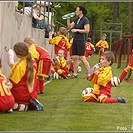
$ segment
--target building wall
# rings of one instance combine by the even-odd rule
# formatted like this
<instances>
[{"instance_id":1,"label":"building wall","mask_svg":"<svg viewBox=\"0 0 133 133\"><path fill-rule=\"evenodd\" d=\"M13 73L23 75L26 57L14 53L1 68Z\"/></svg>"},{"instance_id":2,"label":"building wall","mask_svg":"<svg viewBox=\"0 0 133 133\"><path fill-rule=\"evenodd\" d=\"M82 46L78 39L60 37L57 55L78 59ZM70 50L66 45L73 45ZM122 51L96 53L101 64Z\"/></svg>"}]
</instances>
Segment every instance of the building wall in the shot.
<instances>
[{"instance_id":1,"label":"building wall","mask_svg":"<svg viewBox=\"0 0 133 133\"><path fill-rule=\"evenodd\" d=\"M6 45L9 48L13 49L13 45L17 42L19 41L23 41L25 37L29 35L34 37L35 40L37 45L43 46L50 54L52 58L53 56L53 45L49 45L49 40L44 38L44 30L42 29L32 28L32 22L31 18L23 14L19 14L19 13L15 11L15 7L17 3L18 2L11 2L7 1L9 2L0 2L0 50L2 61L2 71L7 77L10 70L10 66L9 68L7 61L8 61L8 55L6 51L5 50ZM16 61L18 60L15 56Z\"/></svg>"}]
</instances>

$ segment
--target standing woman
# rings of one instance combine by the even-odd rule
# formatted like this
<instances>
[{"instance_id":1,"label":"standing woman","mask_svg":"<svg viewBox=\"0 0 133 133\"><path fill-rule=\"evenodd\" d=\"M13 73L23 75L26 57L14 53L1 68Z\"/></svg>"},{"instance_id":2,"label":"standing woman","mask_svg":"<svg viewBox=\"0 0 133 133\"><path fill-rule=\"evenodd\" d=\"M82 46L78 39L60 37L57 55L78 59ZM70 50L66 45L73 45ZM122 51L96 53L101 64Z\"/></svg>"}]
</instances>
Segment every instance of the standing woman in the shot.
<instances>
[{"instance_id":1,"label":"standing woman","mask_svg":"<svg viewBox=\"0 0 133 133\"><path fill-rule=\"evenodd\" d=\"M12 85L11 91L14 97L15 101L15 103L13 109L14 110L20 111L33 110L43 111L44 109L43 105L37 100L38 96L37 98L36 81L36 63L34 59L32 59L31 54L29 51L29 49L26 44L27 43L21 42L19 42L14 45L14 50L16 54L17 57L20 58L19 62L17 62L13 65L11 70L9 74L9 79L13 86Z\"/></svg>"},{"instance_id":2,"label":"standing woman","mask_svg":"<svg viewBox=\"0 0 133 133\"><path fill-rule=\"evenodd\" d=\"M87 13L86 9L82 6L78 6L76 9L76 16L77 16L79 17L75 19L74 22L70 23L70 18L67 18L67 23L68 29L70 29L74 34L73 39L72 50L72 54L73 62L74 72L72 76L72 78L77 78L78 76L77 72L78 66L78 57L81 60L85 67L87 71L90 69L90 66L88 61L86 60L85 55L85 34L88 33L89 33L90 29L89 21L87 17L85 16Z\"/></svg>"}]
</instances>

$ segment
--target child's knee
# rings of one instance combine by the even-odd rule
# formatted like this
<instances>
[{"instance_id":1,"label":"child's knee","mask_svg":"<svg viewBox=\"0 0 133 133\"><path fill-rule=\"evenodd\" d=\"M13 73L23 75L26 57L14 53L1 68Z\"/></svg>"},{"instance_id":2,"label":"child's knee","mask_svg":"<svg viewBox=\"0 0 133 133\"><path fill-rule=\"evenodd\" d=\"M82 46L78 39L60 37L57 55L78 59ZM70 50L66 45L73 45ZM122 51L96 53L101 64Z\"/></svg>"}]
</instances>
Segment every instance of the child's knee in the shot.
<instances>
[{"instance_id":1,"label":"child's knee","mask_svg":"<svg viewBox=\"0 0 133 133\"><path fill-rule=\"evenodd\" d=\"M103 94L101 94L98 99L99 102L101 103L105 103L105 102L107 98L107 96Z\"/></svg>"},{"instance_id":2,"label":"child's knee","mask_svg":"<svg viewBox=\"0 0 133 133\"><path fill-rule=\"evenodd\" d=\"M124 70L128 73L130 71L130 67L127 66Z\"/></svg>"}]
</instances>

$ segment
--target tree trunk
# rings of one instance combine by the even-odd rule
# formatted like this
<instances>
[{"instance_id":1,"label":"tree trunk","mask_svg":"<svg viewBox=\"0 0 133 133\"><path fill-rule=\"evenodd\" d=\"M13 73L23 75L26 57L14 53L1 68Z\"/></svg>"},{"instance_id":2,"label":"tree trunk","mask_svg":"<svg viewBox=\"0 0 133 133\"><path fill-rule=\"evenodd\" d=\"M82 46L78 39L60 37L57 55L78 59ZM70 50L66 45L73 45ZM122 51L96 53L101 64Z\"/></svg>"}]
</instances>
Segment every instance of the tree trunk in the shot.
<instances>
[{"instance_id":1,"label":"tree trunk","mask_svg":"<svg viewBox=\"0 0 133 133\"><path fill-rule=\"evenodd\" d=\"M128 34L131 35L131 2L128 2Z\"/></svg>"},{"instance_id":2,"label":"tree trunk","mask_svg":"<svg viewBox=\"0 0 133 133\"><path fill-rule=\"evenodd\" d=\"M116 23L117 21L118 16L119 18L118 12L119 6L119 2L114 2L113 9L113 23Z\"/></svg>"}]
</instances>

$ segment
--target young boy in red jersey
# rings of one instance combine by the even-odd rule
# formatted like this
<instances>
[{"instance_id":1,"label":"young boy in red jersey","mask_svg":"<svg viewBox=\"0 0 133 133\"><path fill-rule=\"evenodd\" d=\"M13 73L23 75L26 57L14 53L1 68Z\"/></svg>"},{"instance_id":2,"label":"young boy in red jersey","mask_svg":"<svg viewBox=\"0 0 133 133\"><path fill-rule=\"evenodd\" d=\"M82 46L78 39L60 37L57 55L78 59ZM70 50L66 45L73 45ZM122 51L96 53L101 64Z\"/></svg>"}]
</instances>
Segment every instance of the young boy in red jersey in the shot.
<instances>
[{"instance_id":1,"label":"young boy in red jersey","mask_svg":"<svg viewBox=\"0 0 133 133\"><path fill-rule=\"evenodd\" d=\"M32 57L36 59L37 63L37 69L38 85L38 94L43 94L45 89L44 88L44 78L47 78L49 75L52 62L51 56L49 54L47 50L40 46L35 45L35 40L32 38L34 37L28 36L24 39L24 43L25 42L27 43L31 53ZM35 57L36 53L35 55L35 51L39 54L38 58Z\"/></svg>"},{"instance_id":2,"label":"young boy in red jersey","mask_svg":"<svg viewBox=\"0 0 133 133\"><path fill-rule=\"evenodd\" d=\"M64 56L65 54L64 50L62 49L61 48L58 52L58 56L57 54L56 58L53 59L53 68L51 68L51 72L53 75L56 71L59 75L59 76L63 77L65 79L69 78L67 76L70 74L69 71L68 67L67 62Z\"/></svg>"},{"instance_id":3,"label":"young boy in red jersey","mask_svg":"<svg viewBox=\"0 0 133 133\"><path fill-rule=\"evenodd\" d=\"M119 78L120 80L121 83L127 74L128 72L129 74L130 69L133 69L133 48L132 50L132 54L129 62L127 66L122 72Z\"/></svg>"},{"instance_id":4,"label":"young boy in red jersey","mask_svg":"<svg viewBox=\"0 0 133 133\"><path fill-rule=\"evenodd\" d=\"M83 101L88 102L92 102L109 103L126 103L126 99L124 98L119 97L117 98L112 98L111 95L111 90L112 86L111 82L112 74L111 65L113 64L114 60L114 56L112 52L108 51L107 51L103 53L102 54L100 58L100 65L99 63L93 66L87 73L87 80L91 81L94 85L94 90L93 90L90 92L89 93L86 89L85 92L85 93L82 97Z\"/></svg>"},{"instance_id":5,"label":"young boy in red jersey","mask_svg":"<svg viewBox=\"0 0 133 133\"><path fill-rule=\"evenodd\" d=\"M52 38L53 33L54 34L53 30L51 33L50 31L50 35L49 40L50 38L49 42L50 44L54 44L55 46L55 50L54 48L55 52L55 56L57 56L59 49L63 49L65 52L65 58L67 61L67 54L70 47L70 45L68 41L68 38L65 36L66 32L66 28L65 27L61 27L58 32L58 35L56 37Z\"/></svg>"},{"instance_id":6,"label":"young boy in red jersey","mask_svg":"<svg viewBox=\"0 0 133 133\"><path fill-rule=\"evenodd\" d=\"M12 109L15 103L14 97L13 96L8 85L6 77L3 75L1 71L0 72L0 112L7 112L12 111ZM0 69L2 66L1 61L1 57L0 60Z\"/></svg>"},{"instance_id":7,"label":"young boy in red jersey","mask_svg":"<svg viewBox=\"0 0 133 133\"><path fill-rule=\"evenodd\" d=\"M93 49L95 53L95 48L93 44L91 42L91 38L89 37L86 42L86 46L85 55L86 59L89 61L92 55L92 54Z\"/></svg>"},{"instance_id":8,"label":"young boy in red jersey","mask_svg":"<svg viewBox=\"0 0 133 133\"><path fill-rule=\"evenodd\" d=\"M95 47L98 48L99 52L99 59L102 53L107 51L109 47L108 42L106 40L107 35L104 33L102 35L102 39L101 40L97 42Z\"/></svg>"}]
</instances>

